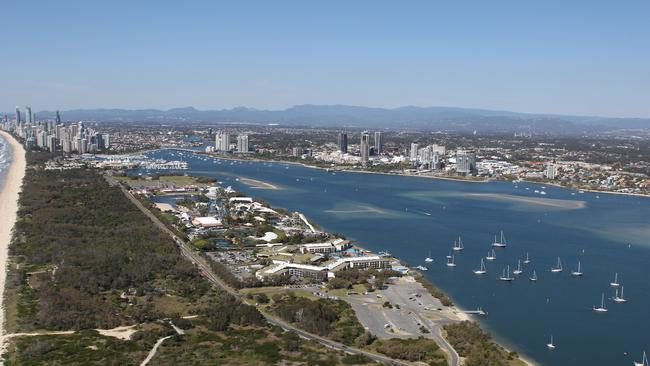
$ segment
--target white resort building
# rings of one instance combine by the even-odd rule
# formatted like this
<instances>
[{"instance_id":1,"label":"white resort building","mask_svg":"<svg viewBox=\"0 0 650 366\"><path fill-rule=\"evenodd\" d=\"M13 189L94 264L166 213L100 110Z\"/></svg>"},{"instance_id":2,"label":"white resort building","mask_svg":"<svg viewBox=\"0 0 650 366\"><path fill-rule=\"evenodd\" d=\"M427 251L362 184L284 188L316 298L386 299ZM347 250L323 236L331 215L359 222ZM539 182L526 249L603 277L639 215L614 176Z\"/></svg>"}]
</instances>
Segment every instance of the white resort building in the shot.
<instances>
[{"instance_id":1,"label":"white resort building","mask_svg":"<svg viewBox=\"0 0 650 366\"><path fill-rule=\"evenodd\" d=\"M301 278L317 278L323 280L330 278L335 278L335 272L346 269L382 269L391 267L388 259L377 256L363 256L359 257L347 257L341 258L321 266L293 263L286 261L274 260L272 266L260 270L256 272L256 277L262 280L268 277L282 275L292 275Z\"/></svg>"}]
</instances>

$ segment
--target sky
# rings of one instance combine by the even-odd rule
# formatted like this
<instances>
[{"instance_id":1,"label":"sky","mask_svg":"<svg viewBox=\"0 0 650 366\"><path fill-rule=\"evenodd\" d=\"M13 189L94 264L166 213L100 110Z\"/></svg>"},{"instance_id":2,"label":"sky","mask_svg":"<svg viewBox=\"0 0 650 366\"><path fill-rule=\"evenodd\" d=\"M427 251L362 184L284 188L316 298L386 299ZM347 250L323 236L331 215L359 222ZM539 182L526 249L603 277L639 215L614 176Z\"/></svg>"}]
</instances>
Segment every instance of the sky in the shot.
<instances>
[{"instance_id":1,"label":"sky","mask_svg":"<svg viewBox=\"0 0 650 366\"><path fill-rule=\"evenodd\" d=\"M218 109L244 106L265 109L281 109L300 104L346 104L389 108L408 105L472 107L522 112L637 117L650 117L650 1L553 0L403 1L261 1L172 1L122 0L102 1L52 1L8 0L0 3L0 110L11 112L17 106L31 105L34 111L85 108L169 108L191 106L201 109Z\"/></svg>"}]
</instances>

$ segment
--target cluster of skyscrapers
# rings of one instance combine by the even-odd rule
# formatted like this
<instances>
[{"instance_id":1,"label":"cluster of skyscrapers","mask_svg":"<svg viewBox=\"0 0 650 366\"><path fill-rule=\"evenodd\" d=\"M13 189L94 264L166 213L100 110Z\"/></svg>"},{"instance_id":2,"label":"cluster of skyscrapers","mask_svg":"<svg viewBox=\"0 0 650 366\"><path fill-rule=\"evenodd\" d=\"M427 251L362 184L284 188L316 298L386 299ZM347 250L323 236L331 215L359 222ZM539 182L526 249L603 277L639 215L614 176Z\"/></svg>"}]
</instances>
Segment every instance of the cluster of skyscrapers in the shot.
<instances>
[{"instance_id":1,"label":"cluster of skyscrapers","mask_svg":"<svg viewBox=\"0 0 650 366\"><path fill-rule=\"evenodd\" d=\"M230 138L230 134L224 131L220 131L215 134L215 144L214 151L221 152L233 152L233 147ZM236 144L234 147L234 151L240 153L247 153L250 151L249 136L245 134L239 134L236 139Z\"/></svg>"},{"instance_id":2,"label":"cluster of skyscrapers","mask_svg":"<svg viewBox=\"0 0 650 366\"><path fill-rule=\"evenodd\" d=\"M410 160L413 164L434 170L441 169L442 165L442 157L444 157L446 150L445 146L434 144L422 147L417 143L412 143L410 150Z\"/></svg>"},{"instance_id":3,"label":"cluster of skyscrapers","mask_svg":"<svg viewBox=\"0 0 650 366\"><path fill-rule=\"evenodd\" d=\"M417 143L412 143L411 146L409 159L411 163L421 168L436 170L441 170L444 166L443 158L447 152L445 146L434 144L422 147ZM461 174L474 174L478 172L476 155L474 152L466 150L456 150L456 173Z\"/></svg>"},{"instance_id":4,"label":"cluster of skyscrapers","mask_svg":"<svg viewBox=\"0 0 650 366\"><path fill-rule=\"evenodd\" d=\"M371 144L370 133L367 131L363 131L360 138L359 153L361 160L364 164L368 162L372 154L378 155L383 153L383 136L381 131L374 132L374 144L371 148ZM348 153L348 137L347 133L339 133L338 137L338 141L339 151L344 154Z\"/></svg>"},{"instance_id":5,"label":"cluster of skyscrapers","mask_svg":"<svg viewBox=\"0 0 650 366\"><path fill-rule=\"evenodd\" d=\"M42 150L48 150L52 152L62 150L66 153L92 153L106 149L110 146L110 136L107 134L101 134L91 128L87 128L82 122L74 123L66 125L61 120L60 114L57 110L55 119L42 120L36 121L35 115L32 112L31 107L26 106L24 115L19 107L16 107L16 117L12 122L5 116L2 126L3 129L14 133L25 140L25 146L29 149L38 148Z\"/></svg>"}]
</instances>

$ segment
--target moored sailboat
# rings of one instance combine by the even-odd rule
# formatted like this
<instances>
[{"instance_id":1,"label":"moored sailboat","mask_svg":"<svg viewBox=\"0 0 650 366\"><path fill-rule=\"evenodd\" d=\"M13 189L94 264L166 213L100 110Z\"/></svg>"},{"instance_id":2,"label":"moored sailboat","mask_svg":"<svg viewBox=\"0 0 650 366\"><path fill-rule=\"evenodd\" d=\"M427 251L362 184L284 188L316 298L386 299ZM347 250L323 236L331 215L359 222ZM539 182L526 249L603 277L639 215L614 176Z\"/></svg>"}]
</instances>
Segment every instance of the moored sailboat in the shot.
<instances>
[{"instance_id":1,"label":"moored sailboat","mask_svg":"<svg viewBox=\"0 0 650 366\"><path fill-rule=\"evenodd\" d=\"M488 254L485 259L489 261L497 260L496 259L496 255L494 249L492 249L491 252L489 250Z\"/></svg>"},{"instance_id":2,"label":"moored sailboat","mask_svg":"<svg viewBox=\"0 0 650 366\"><path fill-rule=\"evenodd\" d=\"M557 265L551 269L551 272L556 273L562 272L563 270L560 258L558 256L557 261Z\"/></svg>"},{"instance_id":3,"label":"moored sailboat","mask_svg":"<svg viewBox=\"0 0 650 366\"><path fill-rule=\"evenodd\" d=\"M461 237L459 236L458 240L454 242L453 250L456 251L460 251L464 250Z\"/></svg>"},{"instance_id":4,"label":"moored sailboat","mask_svg":"<svg viewBox=\"0 0 650 366\"><path fill-rule=\"evenodd\" d=\"M619 297L618 289L616 289L616 293L614 298L613 299L614 302L619 303L623 303L627 302L627 300L624 296L624 287L621 287L621 290L620 295Z\"/></svg>"},{"instance_id":5,"label":"moored sailboat","mask_svg":"<svg viewBox=\"0 0 650 366\"><path fill-rule=\"evenodd\" d=\"M529 280L533 282L536 282L538 279L536 273L535 269L534 271L533 269L533 273L531 277L529 277Z\"/></svg>"},{"instance_id":6,"label":"moored sailboat","mask_svg":"<svg viewBox=\"0 0 650 366\"><path fill-rule=\"evenodd\" d=\"M552 350L553 350L557 347L554 344L553 340L553 336L551 334L550 341L547 345L547 349L548 348Z\"/></svg>"},{"instance_id":7,"label":"moored sailboat","mask_svg":"<svg viewBox=\"0 0 650 366\"><path fill-rule=\"evenodd\" d=\"M618 273L615 273L615 277L614 281L610 283L610 286L615 287L619 287L620 285L620 283L618 281Z\"/></svg>"},{"instance_id":8,"label":"moored sailboat","mask_svg":"<svg viewBox=\"0 0 650 366\"><path fill-rule=\"evenodd\" d=\"M604 292L601 297L601 305L598 307L595 306L592 308L594 312L600 313L604 313L608 311L604 303Z\"/></svg>"},{"instance_id":9,"label":"moored sailboat","mask_svg":"<svg viewBox=\"0 0 650 366\"><path fill-rule=\"evenodd\" d=\"M506 271L505 269L502 274L499 278L500 281L509 282L514 280L514 278L510 276L510 268L508 264Z\"/></svg>"},{"instance_id":10,"label":"moored sailboat","mask_svg":"<svg viewBox=\"0 0 650 366\"><path fill-rule=\"evenodd\" d=\"M481 259L480 268L478 270L474 270L473 273L479 275L485 274L486 272L486 270L484 262L482 258Z\"/></svg>"},{"instance_id":11,"label":"moored sailboat","mask_svg":"<svg viewBox=\"0 0 650 366\"><path fill-rule=\"evenodd\" d=\"M454 260L454 256L451 256L451 258L449 258L446 265L449 267L455 267L456 265Z\"/></svg>"},{"instance_id":12,"label":"moored sailboat","mask_svg":"<svg viewBox=\"0 0 650 366\"><path fill-rule=\"evenodd\" d=\"M524 272L523 271L521 268L521 260L518 260L518 264L517 269L516 268L513 272L514 275L519 275Z\"/></svg>"},{"instance_id":13,"label":"moored sailboat","mask_svg":"<svg viewBox=\"0 0 650 366\"><path fill-rule=\"evenodd\" d=\"M581 270L581 263L579 260L578 263L577 270L574 271L570 274L573 276L583 276L583 272Z\"/></svg>"},{"instance_id":14,"label":"moored sailboat","mask_svg":"<svg viewBox=\"0 0 650 366\"><path fill-rule=\"evenodd\" d=\"M503 231L501 231L501 236L499 240L497 242L497 238L495 234L494 242L492 244L493 247L497 247L502 248L507 246Z\"/></svg>"},{"instance_id":15,"label":"moored sailboat","mask_svg":"<svg viewBox=\"0 0 650 366\"><path fill-rule=\"evenodd\" d=\"M429 251L429 256L425 258L425 261L426 263L430 263L434 261L432 257L431 256L431 251Z\"/></svg>"}]
</instances>

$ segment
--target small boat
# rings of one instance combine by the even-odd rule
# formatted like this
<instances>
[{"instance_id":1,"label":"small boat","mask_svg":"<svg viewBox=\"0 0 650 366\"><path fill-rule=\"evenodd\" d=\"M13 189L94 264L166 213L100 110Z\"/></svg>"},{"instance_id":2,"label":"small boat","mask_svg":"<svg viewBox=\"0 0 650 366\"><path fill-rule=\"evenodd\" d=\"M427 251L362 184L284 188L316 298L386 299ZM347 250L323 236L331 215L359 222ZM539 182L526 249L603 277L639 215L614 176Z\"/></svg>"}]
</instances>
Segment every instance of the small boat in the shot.
<instances>
[{"instance_id":1,"label":"small boat","mask_svg":"<svg viewBox=\"0 0 650 366\"><path fill-rule=\"evenodd\" d=\"M518 260L518 264L517 269L516 268L513 272L514 275L519 275L523 273L523 270L521 268L521 260Z\"/></svg>"},{"instance_id":2,"label":"small boat","mask_svg":"<svg viewBox=\"0 0 650 366\"><path fill-rule=\"evenodd\" d=\"M553 340L553 336L551 334L550 343L547 344L547 347L551 350L553 350L557 347L554 344Z\"/></svg>"},{"instance_id":3,"label":"small boat","mask_svg":"<svg viewBox=\"0 0 650 366\"><path fill-rule=\"evenodd\" d=\"M533 282L536 282L538 279L536 273L535 269L534 271L533 269L533 273L531 277L529 277L529 280Z\"/></svg>"},{"instance_id":4,"label":"small boat","mask_svg":"<svg viewBox=\"0 0 650 366\"><path fill-rule=\"evenodd\" d=\"M601 305L598 307L595 306L592 308L594 312L600 313L604 313L608 311L604 304L604 294L603 292L601 299Z\"/></svg>"},{"instance_id":5,"label":"small boat","mask_svg":"<svg viewBox=\"0 0 650 366\"><path fill-rule=\"evenodd\" d=\"M526 253L526 258L523 262L524 264L528 264L532 262L531 261L529 257L529 253Z\"/></svg>"},{"instance_id":6,"label":"small boat","mask_svg":"<svg viewBox=\"0 0 650 366\"><path fill-rule=\"evenodd\" d=\"M618 281L618 275L619 274L615 273L615 277L614 281L610 283L610 286L613 287L619 287L620 285L620 283Z\"/></svg>"},{"instance_id":7,"label":"small boat","mask_svg":"<svg viewBox=\"0 0 650 366\"><path fill-rule=\"evenodd\" d=\"M495 238L494 241L492 244L493 247L497 247L502 248L507 246L504 235L503 231L501 231L501 236L499 241L498 242L495 234Z\"/></svg>"},{"instance_id":8,"label":"small boat","mask_svg":"<svg viewBox=\"0 0 650 366\"><path fill-rule=\"evenodd\" d=\"M458 241L455 241L454 243L453 250L456 251L460 251L464 250L461 237L459 235Z\"/></svg>"},{"instance_id":9,"label":"small boat","mask_svg":"<svg viewBox=\"0 0 650 366\"><path fill-rule=\"evenodd\" d=\"M480 268L477 270L473 270L473 273L478 275L482 275L486 273L486 270L484 262L482 258L481 259Z\"/></svg>"},{"instance_id":10,"label":"small boat","mask_svg":"<svg viewBox=\"0 0 650 366\"><path fill-rule=\"evenodd\" d=\"M449 267L455 267L456 265L454 260L454 256L451 256L451 259L450 257L446 264Z\"/></svg>"},{"instance_id":11,"label":"small boat","mask_svg":"<svg viewBox=\"0 0 650 366\"><path fill-rule=\"evenodd\" d=\"M506 270L504 270L501 277L499 277L499 279L500 281L509 282L514 280L514 278L510 276L510 270L509 265L508 265Z\"/></svg>"},{"instance_id":12,"label":"small boat","mask_svg":"<svg viewBox=\"0 0 650 366\"><path fill-rule=\"evenodd\" d=\"M551 268L551 272L554 273L558 273L563 271L563 270L560 258L558 256L557 263L556 267Z\"/></svg>"},{"instance_id":13,"label":"small boat","mask_svg":"<svg viewBox=\"0 0 650 366\"><path fill-rule=\"evenodd\" d=\"M425 258L425 262L428 263L430 263L434 261L434 260L431 256L431 252L429 252L429 256Z\"/></svg>"},{"instance_id":14,"label":"small boat","mask_svg":"<svg viewBox=\"0 0 650 366\"><path fill-rule=\"evenodd\" d=\"M422 271L427 271L428 269L427 267L420 265L418 266L415 267L415 268Z\"/></svg>"},{"instance_id":15,"label":"small boat","mask_svg":"<svg viewBox=\"0 0 650 366\"><path fill-rule=\"evenodd\" d=\"M618 289L616 289L616 294L614 298L613 299L614 302L619 303L623 303L627 302L627 299L624 298L624 292L623 294L624 289L622 286L621 289L620 295L619 297Z\"/></svg>"},{"instance_id":16,"label":"small boat","mask_svg":"<svg viewBox=\"0 0 650 366\"><path fill-rule=\"evenodd\" d=\"M646 354L645 350L643 353L642 360L641 362L634 362L634 366L648 366L648 359L646 355Z\"/></svg>"},{"instance_id":17,"label":"small boat","mask_svg":"<svg viewBox=\"0 0 650 366\"><path fill-rule=\"evenodd\" d=\"M496 260L496 257L494 249L492 249L490 254L490 251L489 250L487 257L486 255L486 260L491 261Z\"/></svg>"},{"instance_id":18,"label":"small boat","mask_svg":"<svg viewBox=\"0 0 650 366\"><path fill-rule=\"evenodd\" d=\"M571 273L572 276L576 276L578 277L583 276L583 272L581 270L581 263L582 262L578 261L578 265L577 270L576 270L572 272Z\"/></svg>"}]
</instances>

